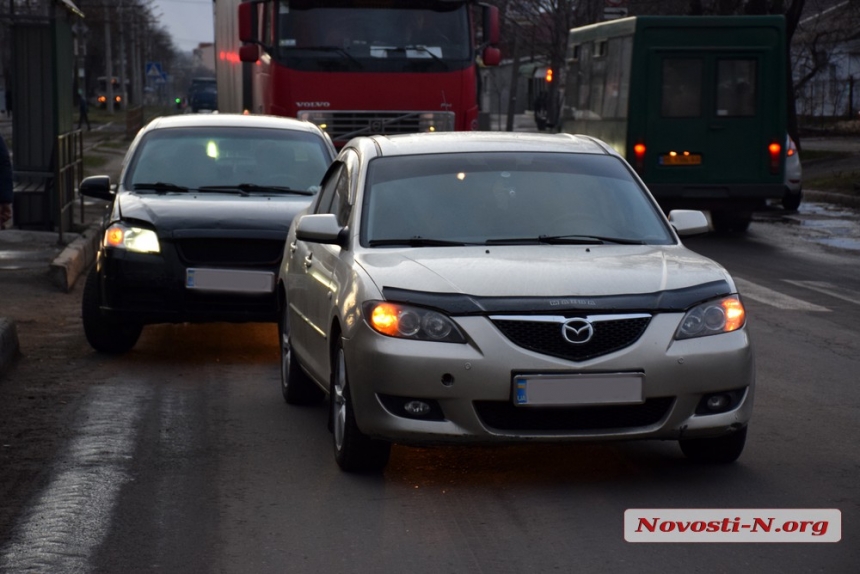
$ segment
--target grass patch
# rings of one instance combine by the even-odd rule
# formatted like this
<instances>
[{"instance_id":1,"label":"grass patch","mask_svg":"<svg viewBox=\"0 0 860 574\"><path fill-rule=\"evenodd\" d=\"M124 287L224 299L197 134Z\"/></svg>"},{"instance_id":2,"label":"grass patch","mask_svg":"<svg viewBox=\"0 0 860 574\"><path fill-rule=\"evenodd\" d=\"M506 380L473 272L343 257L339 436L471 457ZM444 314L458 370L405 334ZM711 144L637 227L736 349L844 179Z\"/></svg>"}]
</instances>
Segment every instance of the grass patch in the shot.
<instances>
[{"instance_id":1,"label":"grass patch","mask_svg":"<svg viewBox=\"0 0 860 574\"><path fill-rule=\"evenodd\" d=\"M129 145L129 141L115 140L105 140L98 143L98 147L103 147L113 149L119 149L123 150L127 149Z\"/></svg>"},{"instance_id":2,"label":"grass patch","mask_svg":"<svg viewBox=\"0 0 860 574\"><path fill-rule=\"evenodd\" d=\"M100 168L107 164L109 160L103 156L91 154L86 154L83 158L83 166L85 170L89 170L96 169Z\"/></svg>"},{"instance_id":3,"label":"grass patch","mask_svg":"<svg viewBox=\"0 0 860 574\"><path fill-rule=\"evenodd\" d=\"M857 195L860 191L860 171L847 170L834 173L826 177L804 180L803 184L804 188L829 192L833 192L853 195Z\"/></svg>"},{"instance_id":4,"label":"grass patch","mask_svg":"<svg viewBox=\"0 0 860 574\"><path fill-rule=\"evenodd\" d=\"M850 152L819 150L804 150L800 152L801 163L820 160L837 160L846 158L855 155Z\"/></svg>"}]
</instances>

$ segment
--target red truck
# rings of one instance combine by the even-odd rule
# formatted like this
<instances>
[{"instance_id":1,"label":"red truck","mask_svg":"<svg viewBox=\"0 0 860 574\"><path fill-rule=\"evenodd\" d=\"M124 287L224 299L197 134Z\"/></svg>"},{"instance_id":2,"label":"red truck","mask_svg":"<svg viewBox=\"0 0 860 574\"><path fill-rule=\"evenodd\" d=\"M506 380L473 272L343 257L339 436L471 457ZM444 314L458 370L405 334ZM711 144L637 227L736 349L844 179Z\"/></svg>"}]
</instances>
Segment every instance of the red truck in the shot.
<instances>
[{"instance_id":1,"label":"red truck","mask_svg":"<svg viewBox=\"0 0 860 574\"><path fill-rule=\"evenodd\" d=\"M478 130L480 66L497 66L501 57L498 49L499 23L497 8L470 0L414 0L410 2L389 0L255 0L239 3L235 0L216 3L215 26L219 108L221 112L258 113L295 117L315 123L327 132L338 147L357 135Z\"/></svg>"}]
</instances>

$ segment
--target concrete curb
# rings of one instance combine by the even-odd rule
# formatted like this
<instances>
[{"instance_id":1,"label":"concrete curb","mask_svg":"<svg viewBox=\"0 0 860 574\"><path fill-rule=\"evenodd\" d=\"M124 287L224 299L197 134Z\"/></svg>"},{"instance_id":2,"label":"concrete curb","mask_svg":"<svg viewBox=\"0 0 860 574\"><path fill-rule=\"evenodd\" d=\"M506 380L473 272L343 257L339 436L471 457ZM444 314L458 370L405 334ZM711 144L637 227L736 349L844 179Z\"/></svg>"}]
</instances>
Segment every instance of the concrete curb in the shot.
<instances>
[{"instance_id":1,"label":"concrete curb","mask_svg":"<svg viewBox=\"0 0 860 574\"><path fill-rule=\"evenodd\" d=\"M50 265L50 273L51 281L62 291L68 293L73 287L78 277L86 271L95 259L98 247L99 231L100 225L93 225L84 231L81 236L68 245Z\"/></svg>"},{"instance_id":2,"label":"concrete curb","mask_svg":"<svg viewBox=\"0 0 860 574\"><path fill-rule=\"evenodd\" d=\"M19 344L15 322L4 318L0 318L0 377L4 374L15 360L19 353Z\"/></svg>"}]
</instances>

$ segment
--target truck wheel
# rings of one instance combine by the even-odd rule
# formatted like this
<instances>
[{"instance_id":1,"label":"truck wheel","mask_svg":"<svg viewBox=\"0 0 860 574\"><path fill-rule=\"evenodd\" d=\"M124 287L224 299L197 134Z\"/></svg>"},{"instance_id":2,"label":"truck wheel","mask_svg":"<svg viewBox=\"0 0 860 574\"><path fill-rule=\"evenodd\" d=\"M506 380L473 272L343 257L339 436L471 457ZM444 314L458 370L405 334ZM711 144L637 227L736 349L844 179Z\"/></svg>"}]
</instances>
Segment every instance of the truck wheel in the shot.
<instances>
[{"instance_id":1,"label":"truck wheel","mask_svg":"<svg viewBox=\"0 0 860 574\"><path fill-rule=\"evenodd\" d=\"M684 439L679 440L679 444L682 451L687 458L699 462L724 464L731 463L737 460L743 451L747 434L747 426L743 429L724 436L714 438Z\"/></svg>"},{"instance_id":2,"label":"truck wheel","mask_svg":"<svg viewBox=\"0 0 860 574\"><path fill-rule=\"evenodd\" d=\"M84 289L82 303L82 317L85 334L88 342L96 351L108 354L119 354L124 353L132 349L140 337L142 330L142 325L135 323L120 322L107 319L101 314L98 284L98 275L94 267L90 272L87 277Z\"/></svg>"},{"instance_id":3,"label":"truck wheel","mask_svg":"<svg viewBox=\"0 0 860 574\"><path fill-rule=\"evenodd\" d=\"M345 359L342 343L339 340L333 354L331 381L330 403L335 459L341 469L347 472L381 472L389 462L391 442L373 439L361 432L357 425L351 400Z\"/></svg>"}]
</instances>

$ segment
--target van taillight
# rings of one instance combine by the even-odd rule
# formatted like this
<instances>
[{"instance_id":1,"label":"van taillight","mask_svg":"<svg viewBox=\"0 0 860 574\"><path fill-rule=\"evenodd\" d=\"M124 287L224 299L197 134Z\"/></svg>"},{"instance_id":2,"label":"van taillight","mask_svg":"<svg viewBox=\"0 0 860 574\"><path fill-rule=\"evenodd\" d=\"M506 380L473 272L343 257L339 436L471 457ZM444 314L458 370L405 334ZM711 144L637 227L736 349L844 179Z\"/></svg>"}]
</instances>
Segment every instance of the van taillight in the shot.
<instances>
[{"instance_id":1,"label":"van taillight","mask_svg":"<svg viewBox=\"0 0 860 574\"><path fill-rule=\"evenodd\" d=\"M646 150L646 146L642 142L635 144L633 148L635 161L634 164L636 171L640 172L643 170Z\"/></svg>"},{"instance_id":2,"label":"van taillight","mask_svg":"<svg viewBox=\"0 0 860 574\"><path fill-rule=\"evenodd\" d=\"M782 152L782 148L780 144L776 142L772 142L768 147L769 154L770 158L770 171L774 174L778 174L779 170Z\"/></svg>"}]
</instances>

